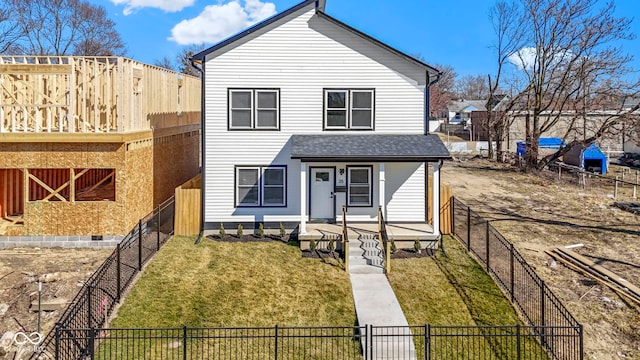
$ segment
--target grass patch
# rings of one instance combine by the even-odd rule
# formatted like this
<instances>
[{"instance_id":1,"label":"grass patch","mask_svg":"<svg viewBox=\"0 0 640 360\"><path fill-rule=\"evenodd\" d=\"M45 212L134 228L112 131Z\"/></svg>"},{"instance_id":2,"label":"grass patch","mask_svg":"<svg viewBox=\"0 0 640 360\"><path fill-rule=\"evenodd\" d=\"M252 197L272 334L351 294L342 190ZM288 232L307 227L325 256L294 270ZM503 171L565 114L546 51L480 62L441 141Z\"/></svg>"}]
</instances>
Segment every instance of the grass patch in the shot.
<instances>
[{"instance_id":1,"label":"grass patch","mask_svg":"<svg viewBox=\"0 0 640 360\"><path fill-rule=\"evenodd\" d=\"M475 260L470 257L458 241L447 235L443 240L448 257L439 252L431 258L393 259L391 265L391 272L388 277L409 324L424 324L448 326L473 326L514 325L522 323L511 304L504 296L494 281ZM499 334L515 334L515 328L507 328L499 330L477 329L476 337L458 338L438 338L439 343L433 345L431 355L446 358L452 358L474 356L478 358L494 357L499 358L516 358L516 337L493 336ZM526 349L528 356L534 355L543 360L547 356L529 333L525 334L523 329L522 351ZM424 350L423 339L416 336L415 341L420 359ZM473 355L465 351L470 348L476 349ZM459 329L463 333L470 330Z\"/></svg>"},{"instance_id":2,"label":"grass patch","mask_svg":"<svg viewBox=\"0 0 640 360\"><path fill-rule=\"evenodd\" d=\"M230 243L204 240L197 246L190 237L173 237L161 250L145 271L124 302L111 326L112 328L161 327L255 327L280 325L287 326L352 326L356 320L349 276L338 264L302 258L300 248L277 242Z\"/></svg>"}]
</instances>

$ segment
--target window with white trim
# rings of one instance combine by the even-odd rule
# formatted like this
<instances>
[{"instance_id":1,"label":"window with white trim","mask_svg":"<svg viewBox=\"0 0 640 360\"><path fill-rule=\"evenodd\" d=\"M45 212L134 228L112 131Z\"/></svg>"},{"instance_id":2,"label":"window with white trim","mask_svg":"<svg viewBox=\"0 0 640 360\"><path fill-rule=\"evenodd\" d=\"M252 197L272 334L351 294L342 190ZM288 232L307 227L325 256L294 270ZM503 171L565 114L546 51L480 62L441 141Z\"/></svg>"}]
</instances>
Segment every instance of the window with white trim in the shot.
<instances>
[{"instance_id":1,"label":"window with white trim","mask_svg":"<svg viewBox=\"0 0 640 360\"><path fill-rule=\"evenodd\" d=\"M347 130L351 129L358 130L373 130L374 126L374 90L370 89L325 89L324 100L325 107L324 112L324 125L325 129L334 130Z\"/></svg>"},{"instance_id":2,"label":"window with white trim","mask_svg":"<svg viewBox=\"0 0 640 360\"><path fill-rule=\"evenodd\" d=\"M229 99L228 126L230 130L278 130L280 122L279 115L279 89L229 89Z\"/></svg>"},{"instance_id":3,"label":"window with white trim","mask_svg":"<svg viewBox=\"0 0 640 360\"><path fill-rule=\"evenodd\" d=\"M372 167L347 167L348 171L348 206L372 206Z\"/></svg>"},{"instance_id":4,"label":"window with white trim","mask_svg":"<svg viewBox=\"0 0 640 360\"><path fill-rule=\"evenodd\" d=\"M286 166L238 166L236 169L236 191L236 207L279 207L286 206Z\"/></svg>"}]
</instances>

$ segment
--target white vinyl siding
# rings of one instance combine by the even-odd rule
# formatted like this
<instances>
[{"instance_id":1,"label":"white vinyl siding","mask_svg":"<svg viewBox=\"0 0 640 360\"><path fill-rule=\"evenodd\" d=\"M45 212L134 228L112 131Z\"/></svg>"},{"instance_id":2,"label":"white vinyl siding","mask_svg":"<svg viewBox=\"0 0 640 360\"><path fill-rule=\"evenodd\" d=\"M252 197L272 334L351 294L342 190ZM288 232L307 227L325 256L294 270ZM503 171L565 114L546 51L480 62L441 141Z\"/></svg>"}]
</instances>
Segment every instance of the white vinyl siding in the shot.
<instances>
[{"instance_id":1,"label":"white vinyl siding","mask_svg":"<svg viewBox=\"0 0 640 360\"><path fill-rule=\"evenodd\" d=\"M424 84L425 70L315 15L315 8L311 5L307 10L283 23L272 24L269 31L258 36L248 35L239 45L213 58L207 59L205 65L204 113L205 155L204 171L205 193L205 221L210 223L233 221L296 222L300 220L300 161L291 159L291 134L326 134L324 127L324 89L375 89L374 119L376 129L367 133L396 134L424 134ZM234 170L236 166L257 165L278 164L287 166L286 207L268 207L252 208L236 207L234 200ZM268 89L279 88L279 131L228 131L228 89ZM376 208L355 208L349 212L358 221L371 220ZM373 207L377 206L377 171L374 163L373 176ZM354 133L349 130L332 130L331 134ZM411 205L422 202L413 198Z\"/></svg>"}]
</instances>

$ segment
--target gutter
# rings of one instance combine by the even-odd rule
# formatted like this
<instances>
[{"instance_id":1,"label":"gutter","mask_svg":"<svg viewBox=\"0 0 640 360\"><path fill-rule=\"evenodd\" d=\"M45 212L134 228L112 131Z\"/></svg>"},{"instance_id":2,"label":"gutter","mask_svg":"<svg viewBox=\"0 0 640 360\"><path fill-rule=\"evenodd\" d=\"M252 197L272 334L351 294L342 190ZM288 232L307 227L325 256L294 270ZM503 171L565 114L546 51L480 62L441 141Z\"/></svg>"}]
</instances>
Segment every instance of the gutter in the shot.
<instances>
[{"instance_id":1,"label":"gutter","mask_svg":"<svg viewBox=\"0 0 640 360\"><path fill-rule=\"evenodd\" d=\"M201 149L200 147L201 155L201 185L201 218L200 231L196 240L196 244L200 243L204 235L205 213L205 202L204 204L205 196L205 149L205 100L204 96L205 92L205 76L204 61L200 62L192 58L189 59L191 66L197 70L201 75Z\"/></svg>"},{"instance_id":2,"label":"gutter","mask_svg":"<svg viewBox=\"0 0 640 360\"><path fill-rule=\"evenodd\" d=\"M429 129L430 107L430 87L438 82L442 76L442 72L438 72L434 80L432 82L430 79L429 71L426 71L426 76L425 99L425 125L424 131L425 135L429 135Z\"/></svg>"}]
</instances>

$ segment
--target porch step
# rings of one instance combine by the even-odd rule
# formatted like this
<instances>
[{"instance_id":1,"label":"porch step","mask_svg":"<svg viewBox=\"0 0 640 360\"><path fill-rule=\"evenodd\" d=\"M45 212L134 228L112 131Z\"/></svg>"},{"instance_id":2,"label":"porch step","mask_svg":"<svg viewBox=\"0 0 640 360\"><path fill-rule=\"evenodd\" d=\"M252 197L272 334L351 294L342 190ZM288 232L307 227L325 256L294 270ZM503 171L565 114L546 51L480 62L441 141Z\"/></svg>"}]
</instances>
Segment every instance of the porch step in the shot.
<instances>
[{"instance_id":1,"label":"porch step","mask_svg":"<svg viewBox=\"0 0 640 360\"><path fill-rule=\"evenodd\" d=\"M382 256L382 252L378 246L378 243L374 236L369 236L368 234L349 241L349 263L350 273L359 274L377 274L384 273L384 260Z\"/></svg>"},{"instance_id":2,"label":"porch step","mask_svg":"<svg viewBox=\"0 0 640 360\"><path fill-rule=\"evenodd\" d=\"M349 267L349 272L352 274L384 274L384 270L382 267L378 267L370 265L364 265L350 264Z\"/></svg>"}]
</instances>

